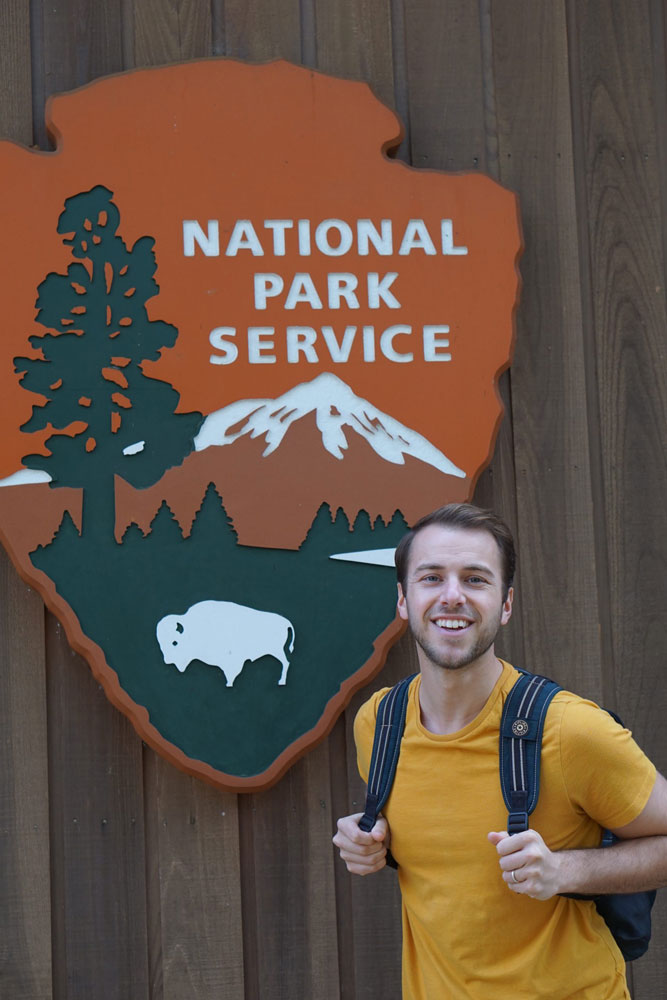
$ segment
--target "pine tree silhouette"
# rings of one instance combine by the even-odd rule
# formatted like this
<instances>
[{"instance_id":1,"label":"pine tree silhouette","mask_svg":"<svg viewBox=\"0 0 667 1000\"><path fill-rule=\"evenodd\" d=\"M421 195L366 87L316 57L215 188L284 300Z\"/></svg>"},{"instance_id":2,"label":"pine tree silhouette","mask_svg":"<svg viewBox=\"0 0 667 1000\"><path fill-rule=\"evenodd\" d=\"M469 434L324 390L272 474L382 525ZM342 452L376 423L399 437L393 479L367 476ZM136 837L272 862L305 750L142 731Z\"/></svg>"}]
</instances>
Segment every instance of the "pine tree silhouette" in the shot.
<instances>
[{"instance_id":1,"label":"pine tree silhouette","mask_svg":"<svg viewBox=\"0 0 667 1000\"><path fill-rule=\"evenodd\" d=\"M359 510L354 521L352 529L355 534L359 537L361 536L370 538L372 529L370 518L368 514L365 510Z\"/></svg>"},{"instance_id":2,"label":"pine tree silhouette","mask_svg":"<svg viewBox=\"0 0 667 1000\"><path fill-rule=\"evenodd\" d=\"M328 549L330 545L330 540L329 536L331 532L333 524L331 510L328 503L323 502L320 506L302 543L299 550L318 551Z\"/></svg>"},{"instance_id":3,"label":"pine tree silhouette","mask_svg":"<svg viewBox=\"0 0 667 1000\"><path fill-rule=\"evenodd\" d=\"M149 319L145 303L160 291L155 279L156 263L151 236L141 237L129 250L118 231L121 216L108 189L100 185L67 199L57 227L77 261L69 265L66 274L50 273L38 288L37 321L51 332L28 337L32 346L42 357L13 359L23 387L46 398L46 402L34 405L31 417L20 429L30 431L54 428L46 442L51 454L24 456L24 466L48 472L53 484L84 488L84 532L114 533L114 478L116 474L140 489L157 481L168 467L180 463L193 448L193 439L203 417L198 413L176 414L180 395L171 385L143 374L141 362L159 359L161 349L174 345L179 331L171 324Z\"/></svg>"},{"instance_id":4,"label":"pine tree silhouette","mask_svg":"<svg viewBox=\"0 0 667 1000\"><path fill-rule=\"evenodd\" d=\"M342 537L349 538L351 530L350 521L342 506L339 506L336 511L333 521L333 526L335 533Z\"/></svg>"},{"instance_id":5,"label":"pine tree silhouette","mask_svg":"<svg viewBox=\"0 0 667 1000\"><path fill-rule=\"evenodd\" d=\"M227 513L222 500L213 483L209 483L201 505L195 516L190 535L196 543L201 541L217 548L236 547L238 536L231 519Z\"/></svg>"},{"instance_id":6,"label":"pine tree silhouette","mask_svg":"<svg viewBox=\"0 0 667 1000\"><path fill-rule=\"evenodd\" d=\"M178 521L169 507L166 501L163 500L158 510L150 525L150 531L147 537L147 541L152 542L163 542L168 543L176 540L181 541L183 536L180 525Z\"/></svg>"},{"instance_id":7,"label":"pine tree silhouette","mask_svg":"<svg viewBox=\"0 0 667 1000\"><path fill-rule=\"evenodd\" d=\"M409 526L404 516L400 510L396 509L391 519L387 525L387 532L398 533L398 537L409 530Z\"/></svg>"},{"instance_id":8,"label":"pine tree silhouette","mask_svg":"<svg viewBox=\"0 0 667 1000\"><path fill-rule=\"evenodd\" d=\"M144 541L145 536L138 524L133 520L127 527L123 535L122 540L123 545L132 545Z\"/></svg>"}]
</instances>

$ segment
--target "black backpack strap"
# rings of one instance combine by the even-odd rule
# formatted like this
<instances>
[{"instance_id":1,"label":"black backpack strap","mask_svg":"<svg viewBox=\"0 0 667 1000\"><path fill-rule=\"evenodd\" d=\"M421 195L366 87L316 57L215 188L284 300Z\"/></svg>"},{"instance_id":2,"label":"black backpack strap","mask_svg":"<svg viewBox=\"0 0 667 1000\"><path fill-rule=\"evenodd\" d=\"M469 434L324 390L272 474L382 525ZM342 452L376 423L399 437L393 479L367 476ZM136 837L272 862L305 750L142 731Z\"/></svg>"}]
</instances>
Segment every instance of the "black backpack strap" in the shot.
<instances>
[{"instance_id":1,"label":"black backpack strap","mask_svg":"<svg viewBox=\"0 0 667 1000\"><path fill-rule=\"evenodd\" d=\"M547 708L560 686L546 677L521 671L521 675L511 690L504 704L500 730L500 779L503 796L508 812L507 830L510 835L529 829L529 817L537 804L539 792L541 745Z\"/></svg>"},{"instance_id":2,"label":"black backpack strap","mask_svg":"<svg viewBox=\"0 0 667 1000\"><path fill-rule=\"evenodd\" d=\"M400 745L406 719L409 686L416 675L412 675L397 683L382 699L378 707L371 760L367 785L367 795L364 815L359 822L359 828L368 833L375 824L378 815L388 798L394 778L400 752Z\"/></svg>"}]
</instances>

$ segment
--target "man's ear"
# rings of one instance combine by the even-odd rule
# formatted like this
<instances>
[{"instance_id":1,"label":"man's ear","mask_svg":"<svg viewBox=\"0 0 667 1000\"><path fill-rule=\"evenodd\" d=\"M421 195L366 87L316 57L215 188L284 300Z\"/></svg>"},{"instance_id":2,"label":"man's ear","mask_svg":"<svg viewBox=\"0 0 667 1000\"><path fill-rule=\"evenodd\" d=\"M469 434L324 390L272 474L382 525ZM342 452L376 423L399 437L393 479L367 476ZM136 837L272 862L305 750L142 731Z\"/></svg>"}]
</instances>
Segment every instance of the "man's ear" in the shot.
<instances>
[{"instance_id":1,"label":"man's ear","mask_svg":"<svg viewBox=\"0 0 667 1000\"><path fill-rule=\"evenodd\" d=\"M513 605L514 590L510 587L508 591L507 596L503 604L503 608L501 616L501 625L507 624L511 618Z\"/></svg>"},{"instance_id":2,"label":"man's ear","mask_svg":"<svg viewBox=\"0 0 667 1000\"><path fill-rule=\"evenodd\" d=\"M397 603L397 610L400 617L407 621L408 619L408 614L406 600L406 598L400 581L397 585L398 596Z\"/></svg>"}]
</instances>

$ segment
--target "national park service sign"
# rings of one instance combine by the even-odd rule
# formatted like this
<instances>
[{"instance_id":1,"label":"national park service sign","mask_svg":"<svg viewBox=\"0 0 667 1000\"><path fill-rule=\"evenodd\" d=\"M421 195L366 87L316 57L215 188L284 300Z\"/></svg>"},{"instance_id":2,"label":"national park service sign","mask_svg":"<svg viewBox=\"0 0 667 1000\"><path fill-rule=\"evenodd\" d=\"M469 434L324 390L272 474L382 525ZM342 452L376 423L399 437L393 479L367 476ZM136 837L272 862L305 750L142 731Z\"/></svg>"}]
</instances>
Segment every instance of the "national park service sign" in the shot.
<instances>
[{"instance_id":1,"label":"national park service sign","mask_svg":"<svg viewBox=\"0 0 667 1000\"><path fill-rule=\"evenodd\" d=\"M515 197L485 176L416 170L386 155L400 140L399 120L362 84L332 78L282 62L253 66L226 60L209 60L113 76L52 100L46 113L56 152L36 152L8 142L0 143L3 311L0 347L0 535L19 571L44 597L114 704L129 716L141 737L179 767L231 790L266 788L327 732L353 692L373 676L402 626L396 618L392 552L407 523L444 502L468 498L492 448L501 413L496 381L511 355L521 239Z\"/></svg>"}]
</instances>

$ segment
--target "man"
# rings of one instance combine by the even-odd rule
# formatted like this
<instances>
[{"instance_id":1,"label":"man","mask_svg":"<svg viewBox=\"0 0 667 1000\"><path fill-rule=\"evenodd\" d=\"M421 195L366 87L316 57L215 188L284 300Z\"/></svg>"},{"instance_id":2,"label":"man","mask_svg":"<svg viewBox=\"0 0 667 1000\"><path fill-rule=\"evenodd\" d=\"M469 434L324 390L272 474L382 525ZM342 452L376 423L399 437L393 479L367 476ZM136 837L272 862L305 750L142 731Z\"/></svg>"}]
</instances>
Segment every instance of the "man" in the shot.
<instances>
[{"instance_id":1,"label":"man","mask_svg":"<svg viewBox=\"0 0 667 1000\"><path fill-rule=\"evenodd\" d=\"M567 692L558 692L549 708L543 737L540 797L528 831L510 837L504 830L507 817L499 782L498 739L502 706L519 673L495 656L495 636L512 614L515 549L509 529L496 515L467 504L450 504L421 519L397 547L398 609L416 639L420 673L412 683L398 769L383 815L368 834L358 828L360 813L340 819L334 841L349 871L364 876L385 867L388 846L397 862L403 913L403 1000L520 1000L629 1000L623 958L593 902L564 898L560 893L597 893L634 891L667 885L667 783L624 730L598 707ZM367 780L380 690L361 708L354 723L360 773ZM601 827L610 828L625 842L606 849L599 848Z\"/></svg>"}]
</instances>

